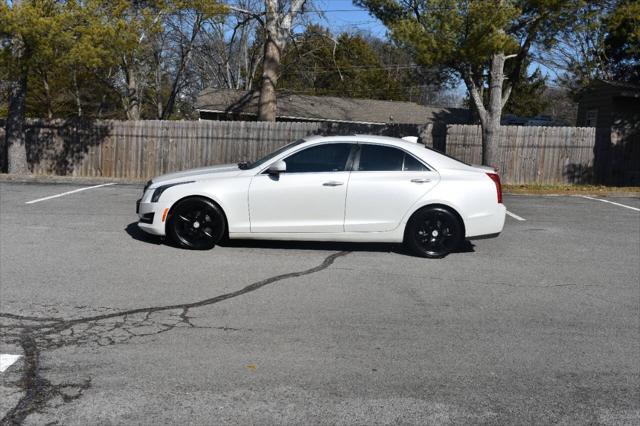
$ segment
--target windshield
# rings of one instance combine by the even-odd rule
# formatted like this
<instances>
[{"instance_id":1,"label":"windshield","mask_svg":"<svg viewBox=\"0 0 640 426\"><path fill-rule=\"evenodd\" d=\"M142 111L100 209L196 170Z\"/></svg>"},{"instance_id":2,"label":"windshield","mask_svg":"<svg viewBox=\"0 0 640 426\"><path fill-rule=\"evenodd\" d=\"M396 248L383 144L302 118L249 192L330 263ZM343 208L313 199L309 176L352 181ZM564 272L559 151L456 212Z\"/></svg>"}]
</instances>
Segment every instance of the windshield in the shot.
<instances>
[{"instance_id":1,"label":"windshield","mask_svg":"<svg viewBox=\"0 0 640 426\"><path fill-rule=\"evenodd\" d=\"M246 164L246 169L252 169L260 166L277 156L283 152L293 147L301 144L305 142L304 138L288 144L272 152L266 156L252 163Z\"/></svg>"}]
</instances>

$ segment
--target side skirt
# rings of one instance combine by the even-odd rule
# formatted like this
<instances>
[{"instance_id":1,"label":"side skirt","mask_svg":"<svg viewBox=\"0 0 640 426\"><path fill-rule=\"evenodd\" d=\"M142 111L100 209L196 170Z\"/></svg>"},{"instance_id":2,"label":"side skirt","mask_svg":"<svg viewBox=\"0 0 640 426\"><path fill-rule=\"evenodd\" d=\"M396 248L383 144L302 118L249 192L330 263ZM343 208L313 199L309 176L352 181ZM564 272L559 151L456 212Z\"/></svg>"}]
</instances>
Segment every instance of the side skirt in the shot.
<instances>
[{"instance_id":1,"label":"side skirt","mask_svg":"<svg viewBox=\"0 0 640 426\"><path fill-rule=\"evenodd\" d=\"M270 240L293 241L321 241L344 242L369 242L392 243L401 243L403 240L403 233L396 230L388 232L371 232L315 233L229 233L229 239L247 239Z\"/></svg>"},{"instance_id":2,"label":"side skirt","mask_svg":"<svg viewBox=\"0 0 640 426\"><path fill-rule=\"evenodd\" d=\"M489 239L496 238L501 234L499 233L492 233L494 234L477 235L479 236L468 237L465 239L470 240L476 240Z\"/></svg>"}]
</instances>

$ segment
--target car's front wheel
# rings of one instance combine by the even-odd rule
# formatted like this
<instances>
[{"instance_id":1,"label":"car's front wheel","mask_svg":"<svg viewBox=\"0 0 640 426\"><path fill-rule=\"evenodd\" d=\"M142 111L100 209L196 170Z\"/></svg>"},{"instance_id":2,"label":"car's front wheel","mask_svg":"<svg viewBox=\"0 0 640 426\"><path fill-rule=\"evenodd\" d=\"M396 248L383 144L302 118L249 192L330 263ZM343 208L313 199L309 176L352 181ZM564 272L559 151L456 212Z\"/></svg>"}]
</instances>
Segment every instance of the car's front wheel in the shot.
<instances>
[{"instance_id":1,"label":"car's front wheel","mask_svg":"<svg viewBox=\"0 0 640 426\"><path fill-rule=\"evenodd\" d=\"M171 240L179 246L185 248L199 250L204 250L213 248L224 236L226 232L226 224L223 212L217 205L208 199L200 198L188 198L178 202L172 209L167 225L167 233Z\"/></svg>"},{"instance_id":2,"label":"car's front wheel","mask_svg":"<svg viewBox=\"0 0 640 426\"><path fill-rule=\"evenodd\" d=\"M445 256L454 250L459 247L464 237L462 225L459 218L451 211L443 207L433 206L435 207L427 207L417 212L412 216L407 224L405 235L405 243L409 250L418 256L430 258L440 258Z\"/></svg>"}]
</instances>

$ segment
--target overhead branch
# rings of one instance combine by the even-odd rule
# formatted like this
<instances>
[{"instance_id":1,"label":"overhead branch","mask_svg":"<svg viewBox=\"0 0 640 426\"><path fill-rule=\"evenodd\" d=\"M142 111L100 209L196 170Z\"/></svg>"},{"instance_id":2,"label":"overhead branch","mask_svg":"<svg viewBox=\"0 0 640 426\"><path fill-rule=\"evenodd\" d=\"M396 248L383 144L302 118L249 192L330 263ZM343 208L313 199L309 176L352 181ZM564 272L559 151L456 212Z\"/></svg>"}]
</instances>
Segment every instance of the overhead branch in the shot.
<instances>
[{"instance_id":1,"label":"overhead branch","mask_svg":"<svg viewBox=\"0 0 640 426\"><path fill-rule=\"evenodd\" d=\"M293 0L290 7L289 11L282 19L281 23L281 27L283 30L290 31L292 26L293 21L300 12L306 1L307 0Z\"/></svg>"},{"instance_id":2,"label":"overhead branch","mask_svg":"<svg viewBox=\"0 0 640 426\"><path fill-rule=\"evenodd\" d=\"M234 6L228 5L226 7L231 10L235 12L243 14L249 16L253 19L256 19L260 24L260 25L264 26L264 21L261 17L265 16L266 12L258 12L252 11Z\"/></svg>"},{"instance_id":3,"label":"overhead branch","mask_svg":"<svg viewBox=\"0 0 640 426\"><path fill-rule=\"evenodd\" d=\"M504 88L501 101L501 108L504 108L508 101L510 96L513 89L513 83L510 83Z\"/></svg>"},{"instance_id":4,"label":"overhead branch","mask_svg":"<svg viewBox=\"0 0 640 426\"><path fill-rule=\"evenodd\" d=\"M472 100L473 104L476 108L482 122L484 122L486 118L486 110L484 106L483 100L478 88L473 78L473 73L469 67L464 68L461 73L461 74L466 85Z\"/></svg>"}]
</instances>

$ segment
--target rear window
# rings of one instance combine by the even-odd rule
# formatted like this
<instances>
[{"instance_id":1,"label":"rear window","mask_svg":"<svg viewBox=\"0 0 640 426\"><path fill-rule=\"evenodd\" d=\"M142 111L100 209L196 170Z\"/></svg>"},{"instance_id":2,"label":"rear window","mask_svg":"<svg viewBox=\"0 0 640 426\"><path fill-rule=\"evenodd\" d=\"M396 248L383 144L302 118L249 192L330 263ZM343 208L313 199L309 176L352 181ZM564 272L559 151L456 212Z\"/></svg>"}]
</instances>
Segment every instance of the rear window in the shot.
<instances>
[{"instance_id":1,"label":"rear window","mask_svg":"<svg viewBox=\"0 0 640 426\"><path fill-rule=\"evenodd\" d=\"M426 171L429 169L411 155L400 149L392 147L386 146L366 144L362 144L361 149L359 162L357 170L360 171Z\"/></svg>"}]
</instances>

